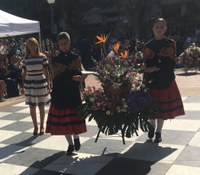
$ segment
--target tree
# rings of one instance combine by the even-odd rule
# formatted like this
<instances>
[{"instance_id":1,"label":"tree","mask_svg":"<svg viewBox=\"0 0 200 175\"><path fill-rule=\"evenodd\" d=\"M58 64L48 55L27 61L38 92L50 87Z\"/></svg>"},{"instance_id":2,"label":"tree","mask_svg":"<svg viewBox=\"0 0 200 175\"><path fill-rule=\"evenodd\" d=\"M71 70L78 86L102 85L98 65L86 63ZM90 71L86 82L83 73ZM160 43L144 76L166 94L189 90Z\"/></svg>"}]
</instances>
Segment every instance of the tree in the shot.
<instances>
[{"instance_id":1,"label":"tree","mask_svg":"<svg viewBox=\"0 0 200 175\"><path fill-rule=\"evenodd\" d=\"M119 15L124 14L128 20L130 25L133 29L134 33L138 35L138 36L142 36L144 32L144 27L146 19L146 15L151 9L149 8L155 4L155 3L159 3L159 0L151 0L149 3L149 0L128 0L124 1L120 0L100 0L102 1L96 0L78 0L74 1L70 0L56 0L54 5L54 22L58 25L60 19L64 19L68 26L68 30L73 34L71 35L77 36L81 35L82 31L83 31L83 27L82 23L86 12L95 7L102 9L108 9L117 8ZM41 26L42 34L50 33L50 14L49 5L46 0L1 0L0 9L4 10L19 16L31 19L40 21Z\"/></svg>"}]
</instances>

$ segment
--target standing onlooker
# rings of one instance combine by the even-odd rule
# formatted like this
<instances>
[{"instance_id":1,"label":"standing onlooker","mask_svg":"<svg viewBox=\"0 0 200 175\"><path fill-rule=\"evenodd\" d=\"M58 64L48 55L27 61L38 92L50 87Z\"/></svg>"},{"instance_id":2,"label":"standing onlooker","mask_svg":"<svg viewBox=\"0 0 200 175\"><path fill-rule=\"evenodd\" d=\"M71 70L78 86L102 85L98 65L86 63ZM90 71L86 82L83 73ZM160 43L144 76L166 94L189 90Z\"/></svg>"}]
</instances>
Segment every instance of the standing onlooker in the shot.
<instances>
[{"instance_id":1,"label":"standing onlooker","mask_svg":"<svg viewBox=\"0 0 200 175\"><path fill-rule=\"evenodd\" d=\"M72 155L74 148L77 152L81 146L79 138L79 134L86 132L85 120L77 114L77 108L80 104L81 106L80 84L85 80L86 76L81 73L81 61L79 56L70 50L70 38L69 34L65 32L61 32L58 36L58 42L60 53L56 57L52 59L52 64L53 86L51 96L51 105L49 111L46 130L47 133L51 133L53 135L65 135L69 145L68 146L67 155ZM73 135L73 140L71 139Z\"/></svg>"},{"instance_id":2,"label":"standing onlooker","mask_svg":"<svg viewBox=\"0 0 200 175\"><path fill-rule=\"evenodd\" d=\"M6 95L7 91L7 86L5 82L6 79L5 74L6 70L5 67L4 60L0 58L0 100L2 100L2 98Z\"/></svg>"},{"instance_id":3,"label":"standing onlooker","mask_svg":"<svg viewBox=\"0 0 200 175\"><path fill-rule=\"evenodd\" d=\"M92 58L91 53L91 46L88 40L89 39L83 38L80 42L78 46L78 50L81 57L84 68L88 70L89 69L92 67L92 61L91 56Z\"/></svg>"},{"instance_id":4,"label":"standing onlooker","mask_svg":"<svg viewBox=\"0 0 200 175\"><path fill-rule=\"evenodd\" d=\"M45 55L40 52L39 45L38 41L34 38L29 38L26 42L26 51L23 63L23 67L22 88L22 94L25 94L25 103L30 106L30 112L34 126L33 136L38 134L38 129L36 111L36 106L40 107L39 108L40 116L40 131L39 133L40 135L44 134L44 127L45 109L44 105L48 104L50 100L49 90L49 79L48 64L48 60Z\"/></svg>"},{"instance_id":5,"label":"standing onlooker","mask_svg":"<svg viewBox=\"0 0 200 175\"><path fill-rule=\"evenodd\" d=\"M148 136L151 140L154 136L155 129L156 127L156 136L154 142L158 143L162 141L161 137L161 133L164 122L164 120L168 119L172 119L177 116L185 114L182 101L179 90L175 81L174 67L175 65L175 43L173 40L166 37L164 35L167 29L167 24L164 18L159 18L153 23L153 28L154 38L145 45L144 54L146 66L144 77L147 87L148 87L154 101L160 104L162 111L158 113L150 119L150 124ZM155 119L157 119L157 126L155 120Z\"/></svg>"}]
</instances>

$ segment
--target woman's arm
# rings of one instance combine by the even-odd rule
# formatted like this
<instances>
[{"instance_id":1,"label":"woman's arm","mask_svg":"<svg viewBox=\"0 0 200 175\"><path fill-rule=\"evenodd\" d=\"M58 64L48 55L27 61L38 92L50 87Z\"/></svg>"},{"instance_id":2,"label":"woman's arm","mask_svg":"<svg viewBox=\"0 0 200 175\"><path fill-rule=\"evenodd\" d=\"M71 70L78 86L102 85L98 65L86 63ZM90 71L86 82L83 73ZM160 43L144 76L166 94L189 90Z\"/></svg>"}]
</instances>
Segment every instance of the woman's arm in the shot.
<instances>
[{"instance_id":1,"label":"woman's arm","mask_svg":"<svg viewBox=\"0 0 200 175\"><path fill-rule=\"evenodd\" d=\"M43 66L43 72L47 82L47 85L50 91L51 85L51 83L49 69L49 61L45 54L41 53L40 52L41 56L43 56L43 64L42 62Z\"/></svg>"},{"instance_id":2,"label":"woman's arm","mask_svg":"<svg viewBox=\"0 0 200 175\"><path fill-rule=\"evenodd\" d=\"M50 82L49 71L47 66L43 68L43 71L46 79L48 83Z\"/></svg>"},{"instance_id":3,"label":"woman's arm","mask_svg":"<svg viewBox=\"0 0 200 175\"><path fill-rule=\"evenodd\" d=\"M80 75L76 75L72 77L72 80L77 81L81 83L87 78L88 74L84 74Z\"/></svg>"},{"instance_id":4,"label":"woman's arm","mask_svg":"<svg viewBox=\"0 0 200 175\"><path fill-rule=\"evenodd\" d=\"M25 79L27 75L27 70L25 69L23 69L22 80L21 90L21 94L24 95L24 85Z\"/></svg>"},{"instance_id":5,"label":"woman's arm","mask_svg":"<svg viewBox=\"0 0 200 175\"><path fill-rule=\"evenodd\" d=\"M149 67L145 69L145 72L150 73L160 70L161 69L155 66L152 67Z\"/></svg>"}]
</instances>

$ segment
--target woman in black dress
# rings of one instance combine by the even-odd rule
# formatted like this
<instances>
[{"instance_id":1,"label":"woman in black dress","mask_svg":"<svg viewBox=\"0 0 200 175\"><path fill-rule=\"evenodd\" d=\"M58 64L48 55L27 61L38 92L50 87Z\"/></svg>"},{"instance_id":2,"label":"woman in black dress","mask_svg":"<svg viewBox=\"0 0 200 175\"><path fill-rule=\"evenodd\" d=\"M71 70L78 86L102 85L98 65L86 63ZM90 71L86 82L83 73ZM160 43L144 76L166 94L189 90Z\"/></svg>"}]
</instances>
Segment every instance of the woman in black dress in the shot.
<instances>
[{"instance_id":1,"label":"woman in black dress","mask_svg":"<svg viewBox=\"0 0 200 175\"><path fill-rule=\"evenodd\" d=\"M145 63L146 67L144 77L147 86L152 96L154 101L160 105L162 110L154 116L153 115L151 121L150 119L150 124L148 136L151 140L156 133L156 135L154 142L157 143L162 142L161 133L164 122L164 120L168 119L172 119L177 116L185 114L181 97L179 90L175 81L174 66L175 68L175 57L176 49L174 40L168 38L164 36L167 29L167 25L166 20L162 18L158 18L153 24L153 28L154 38L147 43L144 50ZM157 119L157 124L155 123Z\"/></svg>"},{"instance_id":2,"label":"woman in black dress","mask_svg":"<svg viewBox=\"0 0 200 175\"><path fill-rule=\"evenodd\" d=\"M67 151L67 155L72 155L74 148L77 152L81 146L79 138L79 134L86 132L85 120L78 115L76 110L79 105L81 105L80 84L85 80L86 76L81 73L81 60L79 56L75 53L70 50L70 36L65 32L61 32L58 37L58 43L60 51L56 57L52 59L52 70L53 78L52 80L53 86L51 94L51 105L49 111L46 130L46 133L50 133L53 135L65 135L69 145Z\"/></svg>"}]
</instances>

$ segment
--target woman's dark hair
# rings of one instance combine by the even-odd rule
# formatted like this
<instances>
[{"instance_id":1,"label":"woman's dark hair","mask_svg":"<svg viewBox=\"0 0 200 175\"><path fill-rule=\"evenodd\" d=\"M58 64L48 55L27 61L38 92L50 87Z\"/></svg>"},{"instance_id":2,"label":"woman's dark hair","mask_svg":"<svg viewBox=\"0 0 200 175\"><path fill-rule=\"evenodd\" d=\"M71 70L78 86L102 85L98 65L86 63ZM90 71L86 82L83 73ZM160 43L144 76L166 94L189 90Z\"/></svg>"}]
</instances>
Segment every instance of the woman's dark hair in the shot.
<instances>
[{"instance_id":1,"label":"woman's dark hair","mask_svg":"<svg viewBox=\"0 0 200 175\"><path fill-rule=\"evenodd\" d=\"M60 34L59 32L57 39L58 41L62 39L65 39L69 41L70 43L70 37L68 33L66 32L61 32Z\"/></svg>"},{"instance_id":2,"label":"woman's dark hair","mask_svg":"<svg viewBox=\"0 0 200 175\"><path fill-rule=\"evenodd\" d=\"M167 23L165 19L160 17L160 18L155 19L153 22L152 26L153 26L158 22L163 22L167 27Z\"/></svg>"}]
</instances>

